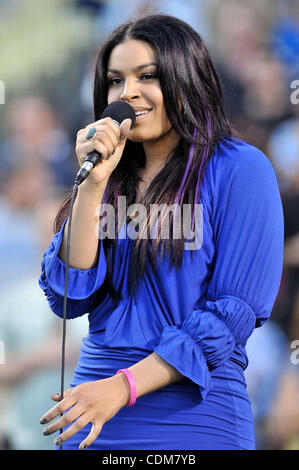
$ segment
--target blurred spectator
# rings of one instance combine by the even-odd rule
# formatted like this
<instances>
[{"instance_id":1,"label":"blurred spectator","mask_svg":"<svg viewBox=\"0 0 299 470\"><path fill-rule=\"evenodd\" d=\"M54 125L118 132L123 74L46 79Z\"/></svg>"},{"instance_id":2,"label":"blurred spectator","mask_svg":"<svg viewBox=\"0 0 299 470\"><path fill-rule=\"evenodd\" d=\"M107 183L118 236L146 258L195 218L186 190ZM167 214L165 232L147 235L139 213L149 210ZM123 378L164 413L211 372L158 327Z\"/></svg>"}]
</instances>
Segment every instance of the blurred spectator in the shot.
<instances>
[{"instance_id":1,"label":"blurred spectator","mask_svg":"<svg viewBox=\"0 0 299 470\"><path fill-rule=\"evenodd\" d=\"M268 147L268 153L276 171L281 192L284 212L285 234L284 266L282 286L274 312L274 318L280 323L289 339L291 340L299 338L299 210L299 105L293 105L293 117L289 119L281 121L273 130L269 138Z\"/></svg>"},{"instance_id":2,"label":"blurred spectator","mask_svg":"<svg viewBox=\"0 0 299 470\"><path fill-rule=\"evenodd\" d=\"M257 122L265 122L272 126L290 114L291 110L291 106L289 96L288 84L284 73L284 69L281 63L270 55L267 51L260 49L251 60L251 70L247 72L246 83L246 90L244 104L246 116L250 119Z\"/></svg>"},{"instance_id":3,"label":"blurred spectator","mask_svg":"<svg viewBox=\"0 0 299 470\"><path fill-rule=\"evenodd\" d=\"M253 414L255 423L255 429L256 445L257 449L263 449L271 447L272 443L270 441L275 438L275 427L272 431L271 426L270 427L272 434L270 439L265 430L269 428L268 418L274 402L277 397L280 393L281 380L285 373L291 368L290 355L287 338L280 327L273 320L268 320L262 327L256 329L248 340L246 348L249 360L249 364L245 372L248 393L251 401Z\"/></svg>"},{"instance_id":4,"label":"blurred spectator","mask_svg":"<svg viewBox=\"0 0 299 470\"><path fill-rule=\"evenodd\" d=\"M269 138L268 147L269 156L276 170L281 193L285 194L289 192L299 192L299 104L297 105L292 105L297 114L296 114L291 118L280 122L273 130Z\"/></svg>"},{"instance_id":5,"label":"blurred spectator","mask_svg":"<svg viewBox=\"0 0 299 470\"><path fill-rule=\"evenodd\" d=\"M242 129L263 151L267 153L267 147L269 138L274 128L282 121L290 117L292 109L289 97L289 89L284 70L281 63L266 52L261 50L251 61L252 73L248 75L246 85L246 91L244 95L244 121L242 124Z\"/></svg>"},{"instance_id":6,"label":"blurred spectator","mask_svg":"<svg viewBox=\"0 0 299 470\"><path fill-rule=\"evenodd\" d=\"M6 445L13 449L54 449L53 437L45 438L42 434L42 429L38 421L43 413L56 404L50 400L50 394L60 392L61 334L61 324L59 319L49 310L43 294L37 284L36 276L28 276L18 283L17 292L15 285L7 286L5 292L5 297L1 298L0 307L0 323L1 339L4 343L5 349L5 363L0 366L0 441L6 440ZM87 332L87 319L83 317L67 323L67 330L69 340L66 347L66 363L65 388L69 388L72 370L77 361L82 338Z\"/></svg>"},{"instance_id":7,"label":"blurred spectator","mask_svg":"<svg viewBox=\"0 0 299 470\"><path fill-rule=\"evenodd\" d=\"M2 171L1 175L6 177L2 181L1 185L0 200L0 217L1 221L0 242L0 283L2 295L4 294L4 285L8 282L15 282L17 285L21 278L34 270L37 272L41 254L39 248L35 212L34 210L40 198L44 198L49 186L49 174L44 170L31 164L24 158L21 163L17 163L12 160L9 166L9 171Z\"/></svg>"},{"instance_id":8,"label":"blurred spectator","mask_svg":"<svg viewBox=\"0 0 299 470\"><path fill-rule=\"evenodd\" d=\"M243 115L244 111L244 97L246 90L246 86L248 75L252 73L251 64L251 60L253 59L263 43L263 29L261 25L261 19L254 7L247 3L242 3L234 1L216 2L214 8L211 12L211 18L214 34L212 40L211 46L214 52L217 69L224 87L225 103L227 112L233 122Z\"/></svg>"},{"instance_id":9,"label":"blurred spectator","mask_svg":"<svg viewBox=\"0 0 299 470\"><path fill-rule=\"evenodd\" d=\"M6 128L7 136L0 148L0 215L2 228L0 235L0 286L7 282L18 281L21 277L35 268L39 267L41 252L38 248L36 220L35 210L40 201L46 200L54 192L60 196L62 191L69 182L71 173L69 160L71 146L67 134L59 124L59 116L55 115L49 104L40 97L28 96L11 102L7 107L7 123ZM72 155L73 165L76 160Z\"/></svg>"},{"instance_id":10,"label":"blurred spectator","mask_svg":"<svg viewBox=\"0 0 299 470\"><path fill-rule=\"evenodd\" d=\"M289 81L298 78L299 74L299 5L297 0L288 0L289 7L287 11L274 22L270 31L270 40L273 51L279 59L284 65Z\"/></svg>"},{"instance_id":11,"label":"blurred spectator","mask_svg":"<svg viewBox=\"0 0 299 470\"><path fill-rule=\"evenodd\" d=\"M272 450L298 448L299 438L299 406L298 402L299 382L299 374L298 365L291 362L292 351L288 339L279 325L269 319L263 327L255 330L247 343L247 349L249 364L245 374L255 422L255 429L257 449Z\"/></svg>"},{"instance_id":12,"label":"blurred spectator","mask_svg":"<svg viewBox=\"0 0 299 470\"><path fill-rule=\"evenodd\" d=\"M52 174L53 184L63 187L73 183L72 174L75 168L74 150L74 143L70 141L70 137L62 125L60 116L45 98L39 96L29 95L14 100L7 104L6 121L6 138L0 149L0 164L1 174L4 175L2 179L9 175L10 165L19 166L23 165L27 167L30 165L34 168L47 171L48 168Z\"/></svg>"},{"instance_id":13,"label":"blurred spectator","mask_svg":"<svg viewBox=\"0 0 299 470\"><path fill-rule=\"evenodd\" d=\"M38 284L38 278L35 271L29 271L16 283L6 284L5 292L2 291L0 305L0 325L1 339L4 343L5 349L5 361L0 368L0 442L4 448L17 449L54 449L53 436L43 437L39 419L45 411L55 404L50 398L50 394L60 392L61 334L61 321L50 310L44 296ZM77 361L82 338L87 332L87 320L84 316L73 321L67 323L66 363L65 388L69 387L72 371ZM36 234L39 239L36 249L39 252L45 249L53 235L52 230L53 220L58 208L58 201L55 199L40 203L37 209L37 215Z\"/></svg>"},{"instance_id":14,"label":"blurred spectator","mask_svg":"<svg viewBox=\"0 0 299 470\"><path fill-rule=\"evenodd\" d=\"M275 450L299 450L299 407L298 403L299 385L299 377L298 364L292 367L286 367L285 371L281 374L278 392L269 411L266 424L264 431L268 444L268 448Z\"/></svg>"},{"instance_id":15,"label":"blurred spectator","mask_svg":"<svg viewBox=\"0 0 299 470\"><path fill-rule=\"evenodd\" d=\"M216 66L223 84L225 103L225 107L232 122L244 137L265 152L269 133L277 123L291 115L287 76L282 63L272 53L267 32L267 24L265 12L261 13L261 8L257 9L255 3L231 1L219 4L214 13L214 26L216 39L213 43L216 57Z\"/></svg>"}]
</instances>

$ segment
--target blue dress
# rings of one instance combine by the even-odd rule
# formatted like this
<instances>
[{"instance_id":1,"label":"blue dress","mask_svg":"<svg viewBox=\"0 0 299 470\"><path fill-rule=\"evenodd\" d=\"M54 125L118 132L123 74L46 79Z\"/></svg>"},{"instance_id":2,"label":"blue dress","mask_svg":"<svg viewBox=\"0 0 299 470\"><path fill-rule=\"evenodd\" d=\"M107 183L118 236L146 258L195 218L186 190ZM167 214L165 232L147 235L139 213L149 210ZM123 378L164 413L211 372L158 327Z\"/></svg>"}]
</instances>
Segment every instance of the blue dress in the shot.
<instances>
[{"instance_id":1,"label":"blue dress","mask_svg":"<svg viewBox=\"0 0 299 470\"><path fill-rule=\"evenodd\" d=\"M72 319L89 312L89 333L83 340L80 357L71 386L87 381L110 377L120 368L128 368L154 351L183 375L184 379L138 398L134 407L124 407L109 421L105 423L99 436L90 448L103 450L128 449L200 450L255 449L254 424L243 371L247 366L246 341L256 327L260 327L269 317L277 295L282 274L284 234L282 205L275 172L268 158L254 146L235 138L221 138L218 142L206 168L199 201L203 212L202 246L194 252L191 262L191 250L184 250L183 263L179 271L169 268L169 261L165 256L158 260L155 273L148 262L145 274L136 291L136 302L128 289L128 266L132 245L131 237L119 237L118 246L112 261L112 277L114 285L123 297L121 301L114 300L106 291L97 297L96 292L104 282L107 265L101 240L97 265L87 270L69 268L68 318ZM58 256L65 223L59 233L55 235L42 260L42 271L39 282L54 313L61 317L63 313L65 266ZM90 431L90 424L63 445L67 449L77 449L79 444Z\"/></svg>"}]
</instances>

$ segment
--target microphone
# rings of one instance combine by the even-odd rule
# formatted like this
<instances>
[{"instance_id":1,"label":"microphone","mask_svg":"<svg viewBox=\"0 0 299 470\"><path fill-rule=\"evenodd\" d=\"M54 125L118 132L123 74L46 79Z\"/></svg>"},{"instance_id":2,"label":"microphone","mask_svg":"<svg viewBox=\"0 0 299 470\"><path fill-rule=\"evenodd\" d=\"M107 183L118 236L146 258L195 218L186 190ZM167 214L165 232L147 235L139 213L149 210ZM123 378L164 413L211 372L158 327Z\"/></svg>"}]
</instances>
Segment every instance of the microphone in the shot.
<instances>
[{"instance_id":1,"label":"microphone","mask_svg":"<svg viewBox=\"0 0 299 470\"><path fill-rule=\"evenodd\" d=\"M131 128L134 126L136 118L135 112L133 108L127 102L121 101L115 101L108 105L103 112L101 118L111 117L118 126L126 119L130 118L132 121ZM94 151L89 153L80 169L76 175L75 184L80 185L89 175L92 170L103 156L98 152Z\"/></svg>"}]
</instances>

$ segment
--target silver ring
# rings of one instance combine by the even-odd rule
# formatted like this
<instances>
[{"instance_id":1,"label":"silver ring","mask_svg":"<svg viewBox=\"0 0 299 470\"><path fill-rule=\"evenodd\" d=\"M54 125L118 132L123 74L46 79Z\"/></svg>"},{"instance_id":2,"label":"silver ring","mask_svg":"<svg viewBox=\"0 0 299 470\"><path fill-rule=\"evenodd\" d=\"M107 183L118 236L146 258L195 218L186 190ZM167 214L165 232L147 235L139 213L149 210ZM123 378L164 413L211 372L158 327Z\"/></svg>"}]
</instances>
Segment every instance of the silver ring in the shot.
<instances>
[{"instance_id":1,"label":"silver ring","mask_svg":"<svg viewBox=\"0 0 299 470\"><path fill-rule=\"evenodd\" d=\"M91 140L95 137L96 133L96 128L94 127L90 127L92 128L89 128L86 134L86 138L87 140Z\"/></svg>"}]
</instances>

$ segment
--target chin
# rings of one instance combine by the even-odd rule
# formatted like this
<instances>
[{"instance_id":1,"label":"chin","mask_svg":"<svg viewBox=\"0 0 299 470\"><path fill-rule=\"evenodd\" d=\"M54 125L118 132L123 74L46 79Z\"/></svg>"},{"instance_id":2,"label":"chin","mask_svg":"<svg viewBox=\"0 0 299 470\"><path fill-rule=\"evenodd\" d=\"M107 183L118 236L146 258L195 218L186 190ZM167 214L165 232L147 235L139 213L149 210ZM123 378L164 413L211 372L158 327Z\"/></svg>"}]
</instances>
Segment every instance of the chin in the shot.
<instances>
[{"instance_id":1,"label":"chin","mask_svg":"<svg viewBox=\"0 0 299 470\"><path fill-rule=\"evenodd\" d=\"M146 140L142 137L138 136L135 137L131 136L127 138L129 139L127 140L133 141L131 142L142 143Z\"/></svg>"},{"instance_id":2,"label":"chin","mask_svg":"<svg viewBox=\"0 0 299 470\"><path fill-rule=\"evenodd\" d=\"M136 130L135 128L134 130L128 138L128 140L138 143L142 143L150 141L156 140L153 136L149 136L148 133L144 132L138 132L137 128Z\"/></svg>"}]
</instances>

